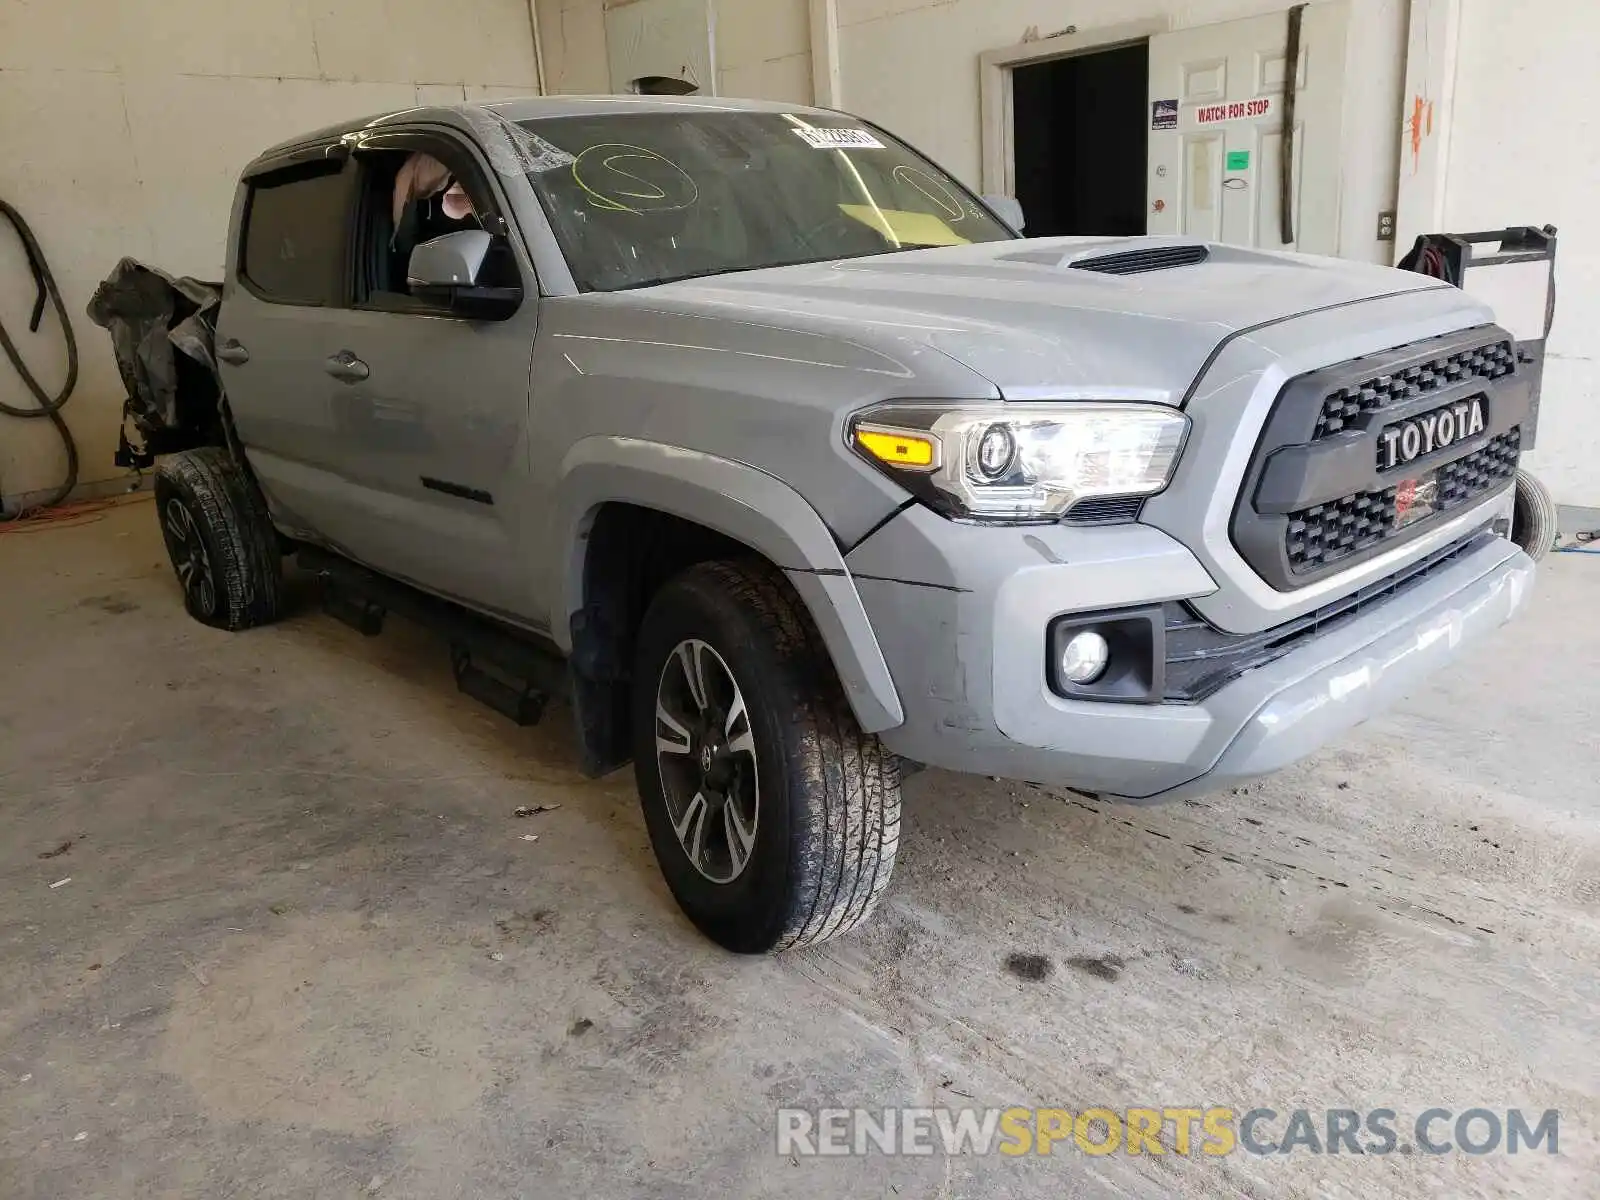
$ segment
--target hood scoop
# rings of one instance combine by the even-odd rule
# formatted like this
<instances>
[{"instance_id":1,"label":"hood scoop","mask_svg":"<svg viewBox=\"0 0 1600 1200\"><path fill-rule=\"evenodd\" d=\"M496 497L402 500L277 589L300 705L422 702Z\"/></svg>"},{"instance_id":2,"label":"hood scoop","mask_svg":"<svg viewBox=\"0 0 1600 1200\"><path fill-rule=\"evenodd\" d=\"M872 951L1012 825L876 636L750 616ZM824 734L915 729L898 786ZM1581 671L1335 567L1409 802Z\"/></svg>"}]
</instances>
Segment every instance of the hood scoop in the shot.
<instances>
[{"instance_id":1,"label":"hood scoop","mask_svg":"<svg viewBox=\"0 0 1600 1200\"><path fill-rule=\"evenodd\" d=\"M1079 259L1066 264L1074 269L1117 275L1132 275L1201 264L1209 258L1210 252L1205 245L1197 243L1146 248L1119 253Z\"/></svg>"},{"instance_id":2,"label":"hood scoop","mask_svg":"<svg viewBox=\"0 0 1600 1200\"><path fill-rule=\"evenodd\" d=\"M1210 248L1202 242L1171 239L1129 239L1133 244L1128 248L1107 253L1107 246L1119 243L1099 241L1073 247L1064 253L1059 250L1035 250L1004 256L1010 260L1033 262L1043 265L1115 275L1135 275L1204 263L1211 255Z\"/></svg>"}]
</instances>

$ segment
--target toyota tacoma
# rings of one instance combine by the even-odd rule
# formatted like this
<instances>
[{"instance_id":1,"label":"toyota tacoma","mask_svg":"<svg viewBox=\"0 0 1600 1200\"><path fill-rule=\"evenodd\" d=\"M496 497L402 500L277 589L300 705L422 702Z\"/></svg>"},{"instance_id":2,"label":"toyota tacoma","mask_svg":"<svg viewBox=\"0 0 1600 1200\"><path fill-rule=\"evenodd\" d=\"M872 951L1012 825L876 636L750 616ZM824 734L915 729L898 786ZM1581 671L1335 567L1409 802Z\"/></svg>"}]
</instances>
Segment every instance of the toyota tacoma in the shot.
<instances>
[{"instance_id":1,"label":"toyota tacoma","mask_svg":"<svg viewBox=\"0 0 1600 1200\"><path fill-rule=\"evenodd\" d=\"M1369 265L1171 238L1023 238L1015 203L980 197L885 130L843 113L757 102L608 97L420 108L340 125L269 148L246 168L236 193L219 302L206 314L216 372L181 371L162 404L130 400L130 412L160 461L156 510L190 613L214 627L242 630L280 615L286 554L322 578L327 609L370 634L395 612L439 630L463 690L526 723L554 696L572 705L584 767L596 775L632 761L648 830L670 890L700 930L741 953L805 946L853 928L887 886L899 839L901 768L909 763L1055 785L1140 804L1196 794L1285 767L1370 717L1510 618L1529 597L1534 565L1510 539L1515 471L1536 412L1537 378L1485 306L1438 280Z\"/></svg>"}]
</instances>

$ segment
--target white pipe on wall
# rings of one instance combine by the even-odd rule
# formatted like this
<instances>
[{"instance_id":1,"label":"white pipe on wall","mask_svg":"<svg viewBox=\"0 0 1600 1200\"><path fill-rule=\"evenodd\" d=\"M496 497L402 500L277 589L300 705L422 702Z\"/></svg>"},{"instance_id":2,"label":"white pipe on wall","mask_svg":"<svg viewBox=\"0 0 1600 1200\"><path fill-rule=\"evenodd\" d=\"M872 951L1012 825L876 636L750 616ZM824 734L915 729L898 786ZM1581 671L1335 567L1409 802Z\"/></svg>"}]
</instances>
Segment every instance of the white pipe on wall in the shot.
<instances>
[{"instance_id":1,"label":"white pipe on wall","mask_svg":"<svg viewBox=\"0 0 1600 1200\"><path fill-rule=\"evenodd\" d=\"M823 107L838 108L843 106L839 52L837 0L810 0L811 47L814 103Z\"/></svg>"},{"instance_id":2,"label":"white pipe on wall","mask_svg":"<svg viewBox=\"0 0 1600 1200\"><path fill-rule=\"evenodd\" d=\"M539 0L527 0L528 9L535 61L536 82L539 95L543 96L548 94L547 81L540 23L537 7Z\"/></svg>"}]
</instances>

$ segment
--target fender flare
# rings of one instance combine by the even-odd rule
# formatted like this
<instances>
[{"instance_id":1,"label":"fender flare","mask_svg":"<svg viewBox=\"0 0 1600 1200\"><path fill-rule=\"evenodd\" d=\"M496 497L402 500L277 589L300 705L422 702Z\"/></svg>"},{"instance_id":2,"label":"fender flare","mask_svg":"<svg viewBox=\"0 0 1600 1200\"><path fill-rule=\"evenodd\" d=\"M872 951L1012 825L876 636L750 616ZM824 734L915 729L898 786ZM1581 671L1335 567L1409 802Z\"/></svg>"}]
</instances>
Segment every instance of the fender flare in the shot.
<instances>
[{"instance_id":1,"label":"fender flare","mask_svg":"<svg viewBox=\"0 0 1600 1200\"><path fill-rule=\"evenodd\" d=\"M881 648L839 547L819 515L799 493L773 476L747 464L664 443L626 437L596 435L579 440L566 455L557 487L556 537L564 555L560 588L563 615L551 631L564 652L571 653L571 617L583 609L584 570L593 518L603 504L614 501L658 510L705 526L750 547L785 572L817 626L857 720L866 732L876 733L904 724L904 711Z\"/></svg>"}]
</instances>

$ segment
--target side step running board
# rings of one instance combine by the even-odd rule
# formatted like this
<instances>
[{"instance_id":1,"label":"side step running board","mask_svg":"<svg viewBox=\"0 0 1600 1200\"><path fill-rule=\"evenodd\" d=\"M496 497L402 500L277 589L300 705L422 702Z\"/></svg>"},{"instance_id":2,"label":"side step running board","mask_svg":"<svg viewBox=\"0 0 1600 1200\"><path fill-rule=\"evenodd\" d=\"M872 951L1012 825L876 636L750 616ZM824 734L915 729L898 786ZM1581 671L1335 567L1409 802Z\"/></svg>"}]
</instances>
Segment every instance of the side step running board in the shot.
<instances>
[{"instance_id":1,"label":"side step running board","mask_svg":"<svg viewBox=\"0 0 1600 1200\"><path fill-rule=\"evenodd\" d=\"M513 630L477 613L378 574L327 551L302 546L296 555L302 568L318 576L323 583L323 610L367 636L379 634L390 611L439 633L449 645L453 670L459 690L523 726L537 724L550 697L570 694L571 682L565 659L532 635Z\"/></svg>"},{"instance_id":2,"label":"side step running board","mask_svg":"<svg viewBox=\"0 0 1600 1200\"><path fill-rule=\"evenodd\" d=\"M366 636L375 636L381 632L386 611L381 607L344 591L329 580L323 585L322 606L325 612Z\"/></svg>"},{"instance_id":3,"label":"side step running board","mask_svg":"<svg viewBox=\"0 0 1600 1200\"><path fill-rule=\"evenodd\" d=\"M451 644L452 666L459 690L514 721L517 725L526 726L538 724L548 698L548 693L534 688L527 680L504 676L493 663L476 663L470 649L460 644Z\"/></svg>"}]
</instances>

